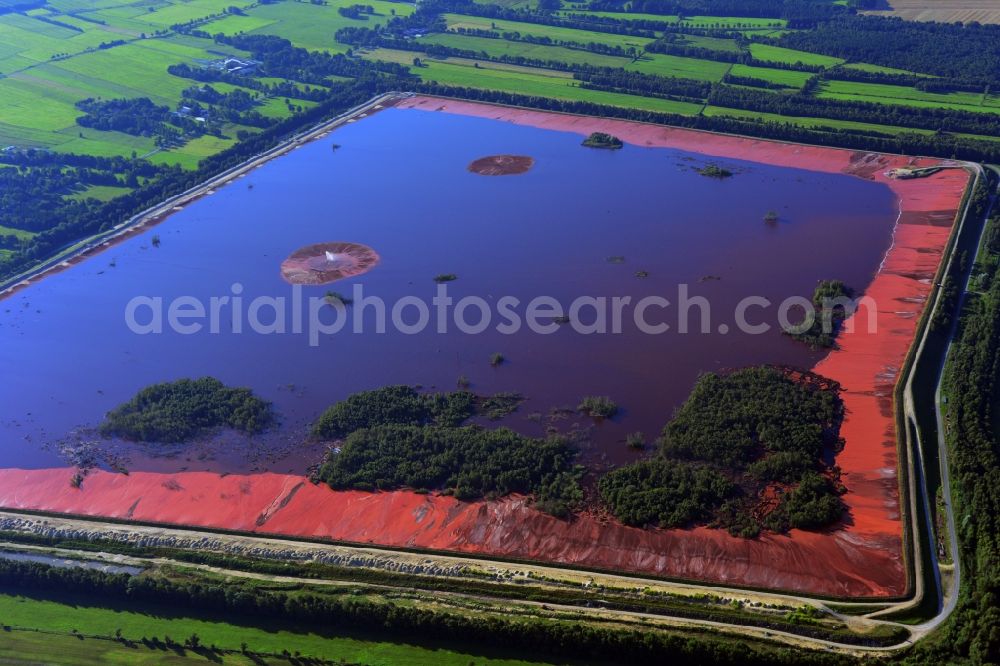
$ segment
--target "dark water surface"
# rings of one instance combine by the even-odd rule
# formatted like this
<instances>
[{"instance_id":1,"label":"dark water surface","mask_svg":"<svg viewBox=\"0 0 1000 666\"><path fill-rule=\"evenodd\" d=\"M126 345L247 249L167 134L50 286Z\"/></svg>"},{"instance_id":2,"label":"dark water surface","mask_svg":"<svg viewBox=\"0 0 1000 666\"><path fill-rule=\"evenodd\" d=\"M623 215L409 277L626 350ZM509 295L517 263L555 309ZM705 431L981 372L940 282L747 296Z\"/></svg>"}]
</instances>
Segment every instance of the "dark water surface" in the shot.
<instances>
[{"instance_id":1,"label":"dark water surface","mask_svg":"<svg viewBox=\"0 0 1000 666\"><path fill-rule=\"evenodd\" d=\"M579 136L468 117L389 108L271 162L184 209L152 229L0 302L0 466L34 467L60 465L59 441L86 441L105 413L150 383L209 374L233 385L249 386L277 405L282 427L249 443L231 435L167 460L146 457L141 446L127 452L131 469L302 470L319 456L318 448L299 446L307 425L328 405L356 391L399 382L451 390L462 375L476 392L519 391L530 399L508 423L530 434L541 434L549 418L528 420L529 414L577 404L583 395L609 395L623 407L616 421L594 425L590 458L628 459L624 435L638 430L653 438L703 372L767 362L810 367L821 355L773 330L767 334L717 333L720 323L733 328L735 303L747 296L764 296L776 304L789 295L810 295L817 280L836 278L861 290L868 285L890 244L897 203L887 187L856 178L728 160L711 160L737 173L721 181L696 174L707 159L684 151L628 146L619 152L581 148ZM677 334L678 308L650 308L646 319L672 325L667 335L646 335L635 328L631 306L624 309L622 334L583 335L564 325L553 335L497 332L498 314L485 334L464 335L449 321L450 334L374 332L372 307L365 310L365 333L351 333L351 325L312 348L307 334L233 334L227 306L218 333L136 335L125 325L125 305L136 296L161 297L166 307L176 297L230 297L237 282L245 305L257 296L292 298L292 289L279 277L279 262L302 245L347 240L373 247L382 263L364 276L325 287L303 287L302 299L322 296L329 288L349 295L354 284L391 305L402 296L416 296L431 305L437 274L454 272L459 278L446 286L451 297L480 296L492 304L505 295L525 303L538 296L552 296L567 306L578 296L662 296L676 304L679 283L711 301L711 334ZM465 170L475 158L502 153L533 156L537 164L525 175L486 178ZM776 322L776 307L751 311L751 321ZM773 208L782 218L776 226L763 223L763 215ZM508 361L496 369L488 363L493 352L502 352ZM561 429L582 421L576 416L554 423ZM478 309L470 308L466 320L478 322ZM404 317L412 324L417 309L410 307Z\"/></svg>"}]
</instances>

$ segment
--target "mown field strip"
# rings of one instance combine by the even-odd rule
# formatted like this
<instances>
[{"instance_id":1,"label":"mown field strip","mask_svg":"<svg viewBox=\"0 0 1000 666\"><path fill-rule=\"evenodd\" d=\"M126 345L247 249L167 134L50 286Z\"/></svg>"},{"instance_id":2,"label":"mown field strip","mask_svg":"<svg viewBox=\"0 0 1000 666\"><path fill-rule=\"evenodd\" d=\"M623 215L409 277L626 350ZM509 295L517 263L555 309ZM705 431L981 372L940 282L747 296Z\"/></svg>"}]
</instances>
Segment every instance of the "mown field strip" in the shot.
<instances>
[{"instance_id":1,"label":"mown field strip","mask_svg":"<svg viewBox=\"0 0 1000 666\"><path fill-rule=\"evenodd\" d=\"M582 30L530 23L510 21L458 14L443 14L449 30L456 30L460 28L491 31L499 33L511 32L538 37L546 37L557 41L572 42L582 44L595 43L613 47L618 46L623 48L634 47L641 50L654 39L586 30Z\"/></svg>"},{"instance_id":2,"label":"mown field strip","mask_svg":"<svg viewBox=\"0 0 1000 666\"><path fill-rule=\"evenodd\" d=\"M970 92L937 93L922 91L916 88L905 86L843 81L826 81L822 85L818 96L822 98L867 101L885 104L895 104L925 108L945 108L968 111L1000 113L1000 97Z\"/></svg>"}]
</instances>

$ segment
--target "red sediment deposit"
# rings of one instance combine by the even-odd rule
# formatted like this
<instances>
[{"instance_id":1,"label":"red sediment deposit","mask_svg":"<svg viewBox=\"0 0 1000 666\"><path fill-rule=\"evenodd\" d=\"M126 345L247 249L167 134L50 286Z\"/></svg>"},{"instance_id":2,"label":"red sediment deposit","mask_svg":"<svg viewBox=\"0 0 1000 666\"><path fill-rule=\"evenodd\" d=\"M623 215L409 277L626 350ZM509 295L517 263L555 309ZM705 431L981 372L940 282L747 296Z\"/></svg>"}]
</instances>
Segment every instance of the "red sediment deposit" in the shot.
<instances>
[{"instance_id":1,"label":"red sediment deposit","mask_svg":"<svg viewBox=\"0 0 1000 666\"><path fill-rule=\"evenodd\" d=\"M379 260L379 255L371 248L362 244L345 242L329 242L311 245L298 249L281 263L281 275L290 284L320 285L365 273L375 266Z\"/></svg>"},{"instance_id":2,"label":"red sediment deposit","mask_svg":"<svg viewBox=\"0 0 1000 666\"><path fill-rule=\"evenodd\" d=\"M379 493L335 491L299 476L275 474L225 475L203 472L117 474L99 471L88 474L79 489L71 485L75 469L0 470L0 506L159 523L189 525L536 560L626 572L843 597L893 597L906 593L893 411L893 387L914 335L970 174L961 168L945 169L924 179L894 180L885 175L891 168L936 165L948 162L799 145L614 120L542 112L417 96L398 102L397 107L463 114L586 135L596 131L612 134L634 145L669 147L720 157L855 176L887 184L899 199L900 216L891 249L865 294L869 299L849 321L837 347L811 370L841 384L846 416L840 430L846 444L835 462L841 467L848 513L842 524L820 532L793 530L785 535L767 534L752 540L733 537L724 531L702 527L686 530L642 530L584 513L567 522L534 510L526 498L514 496L494 501L461 502L453 498L402 491Z\"/></svg>"},{"instance_id":3,"label":"red sediment deposit","mask_svg":"<svg viewBox=\"0 0 1000 666\"><path fill-rule=\"evenodd\" d=\"M522 174L531 169L534 164L534 159L528 156L508 155L495 155L480 158L469 164L468 170L476 174L488 176L515 175Z\"/></svg>"}]
</instances>

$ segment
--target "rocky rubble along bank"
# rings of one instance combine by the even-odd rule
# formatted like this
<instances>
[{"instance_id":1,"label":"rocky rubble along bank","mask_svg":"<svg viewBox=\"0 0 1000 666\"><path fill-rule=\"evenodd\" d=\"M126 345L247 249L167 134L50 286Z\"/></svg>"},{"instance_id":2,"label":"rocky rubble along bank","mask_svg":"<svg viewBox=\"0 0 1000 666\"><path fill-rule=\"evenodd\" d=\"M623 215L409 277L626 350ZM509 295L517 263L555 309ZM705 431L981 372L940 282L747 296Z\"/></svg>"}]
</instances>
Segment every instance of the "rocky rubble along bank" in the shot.
<instances>
[{"instance_id":1,"label":"rocky rubble along bank","mask_svg":"<svg viewBox=\"0 0 1000 666\"><path fill-rule=\"evenodd\" d=\"M142 528L131 529L126 526L84 528L62 524L42 518L0 516L0 531L25 533L51 538L78 541L108 541L127 544L139 548L172 548L252 558L293 562L317 562L335 566L377 569L400 573L445 576L460 576L468 573L464 564L445 566L429 560L422 563L405 561L394 557L334 546L313 546L291 543L286 547L276 545L262 546L254 540L233 536L186 535L178 532L152 532Z\"/></svg>"}]
</instances>

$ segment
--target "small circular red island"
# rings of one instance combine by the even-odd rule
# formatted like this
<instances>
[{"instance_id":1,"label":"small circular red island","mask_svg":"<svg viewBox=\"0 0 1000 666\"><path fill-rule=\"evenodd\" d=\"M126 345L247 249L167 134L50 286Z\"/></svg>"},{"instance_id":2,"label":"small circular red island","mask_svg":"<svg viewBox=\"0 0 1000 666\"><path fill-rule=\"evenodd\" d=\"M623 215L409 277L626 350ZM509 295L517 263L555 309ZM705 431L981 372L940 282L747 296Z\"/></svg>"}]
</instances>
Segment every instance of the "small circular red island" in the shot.
<instances>
[{"instance_id":1,"label":"small circular red island","mask_svg":"<svg viewBox=\"0 0 1000 666\"><path fill-rule=\"evenodd\" d=\"M290 284L321 285L365 273L378 264L380 256L371 248L362 244L347 242L328 242L306 246L297 250L281 263L281 275Z\"/></svg>"},{"instance_id":2,"label":"small circular red island","mask_svg":"<svg viewBox=\"0 0 1000 666\"><path fill-rule=\"evenodd\" d=\"M532 168L534 164L534 159L528 156L510 155L495 155L480 158L469 164L468 170L476 174L488 176L513 175L523 174Z\"/></svg>"}]
</instances>

